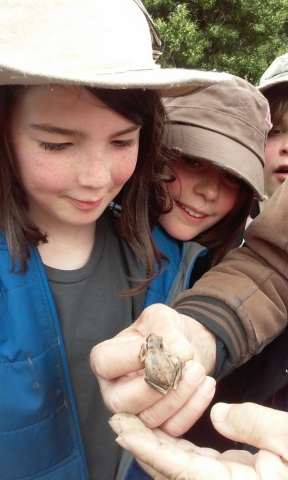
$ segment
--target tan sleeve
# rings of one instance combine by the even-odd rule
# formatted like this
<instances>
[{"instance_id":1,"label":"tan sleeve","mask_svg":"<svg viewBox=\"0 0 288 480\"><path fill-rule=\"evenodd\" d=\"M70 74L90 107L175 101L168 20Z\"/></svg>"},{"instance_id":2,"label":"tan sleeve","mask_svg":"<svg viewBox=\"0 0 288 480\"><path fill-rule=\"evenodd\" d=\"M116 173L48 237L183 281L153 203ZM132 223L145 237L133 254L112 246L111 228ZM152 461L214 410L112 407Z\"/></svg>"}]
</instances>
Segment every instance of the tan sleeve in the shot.
<instances>
[{"instance_id":1,"label":"tan sleeve","mask_svg":"<svg viewBox=\"0 0 288 480\"><path fill-rule=\"evenodd\" d=\"M207 273L194 285L193 289L186 291L176 299L173 306L180 313L185 313L209 327L225 345L230 356L224 367L231 370L262 350L265 345L270 342L284 330L287 325L288 299L288 184L287 180L277 191L267 204L265 209L249 226L245 234L245 246L231 251L222 262Z\"/></svg>"}]
</instances>

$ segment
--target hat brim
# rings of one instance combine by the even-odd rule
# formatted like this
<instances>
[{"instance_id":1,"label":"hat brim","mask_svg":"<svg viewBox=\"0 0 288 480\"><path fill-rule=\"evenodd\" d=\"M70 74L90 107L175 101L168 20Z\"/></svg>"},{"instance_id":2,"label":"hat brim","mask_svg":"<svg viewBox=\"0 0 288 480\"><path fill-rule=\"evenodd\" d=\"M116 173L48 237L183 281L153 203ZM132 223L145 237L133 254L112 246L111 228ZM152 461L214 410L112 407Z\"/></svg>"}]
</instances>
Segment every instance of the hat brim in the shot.
<instances>
[{"instance_id":1,"label":"hat brim","mask_svg":"<svg viewBox=\"0 0 288 480\"><path fill-rule=\"evenodd\" d=\"M53 74L50 66L49 74L45 72L37 72L19 70L0 65L0 85L8 85L15 84L26 85L59 84L80 85L93 87L117 89L153 89L161 91L161 95L166 97L186 95L204 86L209 86L216 83L224 83L232 77L228 74L223 72L214 72L183 69L164 69L158 68L143 70L136 70L119 72L103 73L89 71L89 73L84 71L70 72L62 72L58 70Z\"/></svg>"},{"instance_id":2,"label":"hat brim","mask_svg":"<svg viewBox=\"0 0 288 480\"><path fill-rule=\"evenodd\" d=\"M280 77L276 79L274 78L270 80L265 81L264 83L257 86L257 89L262 93L269 89L270 88L276 85L278 85L282 83L286 83L288 82L288 78L287 71L285 74L281 75L278 76Z\"/></svg>"},{"instance_id":3,"label":"hat brim","mask_svg":"<svg viewBox=\"0 0 288 480\"><path fill-rule=\"evenodd\" d=\"M163 144L170 149L176 149L186 156L195 157L212 163L220 167L225 169L248 184L254 192L259 200L263 200L264 190L264 182L263 167L259 158L248 149L239 143L230 138L213 131L194 126L171 124L166 130L163 140Z\"/></svg>"}]
</instances>

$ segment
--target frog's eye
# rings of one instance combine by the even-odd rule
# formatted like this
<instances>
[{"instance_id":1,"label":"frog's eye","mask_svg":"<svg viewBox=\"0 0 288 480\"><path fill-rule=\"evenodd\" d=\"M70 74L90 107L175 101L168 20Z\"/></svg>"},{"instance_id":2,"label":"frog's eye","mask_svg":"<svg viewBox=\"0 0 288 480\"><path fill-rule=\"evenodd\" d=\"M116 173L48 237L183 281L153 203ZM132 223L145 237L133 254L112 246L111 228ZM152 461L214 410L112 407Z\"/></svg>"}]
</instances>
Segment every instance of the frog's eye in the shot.
<instances>
[{"instance_id":1,"label":"frog's eye","mask_svg":"<svg viewBox=\"0 0 288 480\"><path fill-rule=\"evenodd\" d=\"M156 343L156 347L159 348L163 348L163 342L161 337L158 337L155 343Z\"/></svg>"}]
</instances>

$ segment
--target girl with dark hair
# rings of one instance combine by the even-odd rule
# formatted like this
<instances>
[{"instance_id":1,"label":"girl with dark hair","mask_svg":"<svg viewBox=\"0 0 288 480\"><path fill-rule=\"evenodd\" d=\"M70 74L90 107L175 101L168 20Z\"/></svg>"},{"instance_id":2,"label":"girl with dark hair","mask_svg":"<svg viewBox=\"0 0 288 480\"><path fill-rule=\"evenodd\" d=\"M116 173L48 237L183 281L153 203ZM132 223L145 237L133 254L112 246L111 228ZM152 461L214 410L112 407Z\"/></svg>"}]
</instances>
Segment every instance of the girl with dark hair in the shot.
<instances>
[{"instance_id":1,"label":"girl with dark hair","mask_svg":"<svg viewBox=\"0 0 288 480\"><path fill-rule=\"evenodd\" d=\"M12 336L7 333L6 346L9 358L15 345L14 362L22 362L21 379L16 389L21 395L21 407L13 419L16 428L32 428L27 418L37 414L36 401L48 401L47 410L38 410L38 422L43 421L42 434L49 439L50 422L44 418L55 415L62 404L61 373L56 351L54 356L44 352L56 348L57 337L61 345L63 366L69 367L71 382L67 387L73 389L75 402L69 397L70 410L62 413L68 417L77 411L86 457L91 478L105 478L109 470L113 479L119 449L111 443L107 430L107 414L87 359L93 346L101 341L114 335L129 325L141 312L143 305L143 294L122 298L118 294L132 287L129 277L144 278L149 270L149 256L153 256L153 245L148 234L140 244L137 233L141 229L151 231L147 215L135 215L134 210L141 201L144 212L151 179L160 191L162 187L157 178L157 138L160 138L163 109L157 92L150 90L111 90L108 102L106 90L52 84L40 86L1 87L0 93L2 106L1 153L1 219L2 237L1 277L6 291L15 298L3 317L14 331ZM124 208L119 227L120 235L116 235L117 221L106 207L121 189ZM109 449L110 462L99 462L103 445ZM9 399L18 397L14 387L5 385ZM72 446L68 439L67 450L59 447L57 463ZM130 176L135 182L141 182L142 188L135 191L128 183ZM48 390L57 396L58 407L48 400ZM26 329L30 330L30 347L24 343ZM52 324L58 330L52 343L48 340L53 331ZM24 395L21 387L22 383L32 384ZM18 462L16 472L29 472ZM11 424L7 417L4 423L7 430ZM40 388L32 395L34 382ZM23 417L24 404L30 413ZM19 353L19 348L25 352L25 360ZM94 447L101 438L101 448ZM141 145L142 127L145 140ZM140 259L147 263L146 272ZM64 429L66 423L61 421L60 426ZM44 453L38 461L44 462ZM59 437L66 438L63 430ZM45 378L49 374L49 387Z\"/></svg>"},{"instance_id":2,"label":"girl with dark hair","mask_svg":"<svg viewBox=\"0 0 288 480\"><path fill-rule=\"evenodd\" d=\"M78 480L95 479L114 479L121 469L122 449L115 443L107 423L109 414L102 400L101 391L89 366L89 353L94 345L114 336L132 323L142 311L145 285L153 273L155 257L160 260L151 235L151 228L157 217L166 211L165 187L162 176L163 160L159 148L165 116L160 97L189 93L203 83L207 85L227 79L228 75L172 69L161 69L154 63L155 55L161 53L163 42L140 0L48 0L29 0L13 4L0 0L0 198L0 286L1 290L0 375L0 464L1 480L42 478ZM123 208L122 216L116 220L107 206L120 194ZM134 296L126 294L132 286L139 294Z\"/></svg>"}]
</instances>

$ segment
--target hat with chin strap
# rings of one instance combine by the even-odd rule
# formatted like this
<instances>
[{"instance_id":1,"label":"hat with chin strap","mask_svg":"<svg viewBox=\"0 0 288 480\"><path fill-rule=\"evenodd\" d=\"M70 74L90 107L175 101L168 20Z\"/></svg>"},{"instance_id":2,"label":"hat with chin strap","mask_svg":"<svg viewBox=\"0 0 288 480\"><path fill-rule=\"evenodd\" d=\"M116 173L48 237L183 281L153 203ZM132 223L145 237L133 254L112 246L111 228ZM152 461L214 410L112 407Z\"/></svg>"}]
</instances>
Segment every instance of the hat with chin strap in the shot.
<instances>
[{"instance_id":1,"label":"hat with chin strap","mask_svg":"<svg viewBox=\"0 0 288 480\"><path fill-rule=\"evenodd\" d=\"M271 126L269 106L267 101L257 88L239 77L232 76L225 84L217 84L203 88L188 96L164 100L170 122L166 125L163 138L163 144L169 149L179 152L182 156L201 159L212 163L225 169L248 184L254 191L259 200L263 200L264 190L264 179L263 175L264 157L267 136Z\"/></svg>"},{"instance_id":2,"label":"hat with chin strap","mask_svg":"<svg viewBox=\"0 0 288 480\"><path fill-rule=\"evenodd\" d=\"M163 50L163 41L151 18L140 0L0 0L0 85L14 84L31 85L50 83L85 85L116 89L129 88L138 88L159 89L164 96L187 94L202 86L225 81L229 78L229 74L172 68L163 69L155 63L155 59Z\"/></svg>"}]
</instances>

